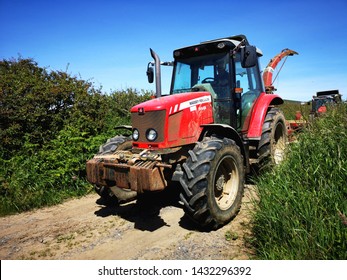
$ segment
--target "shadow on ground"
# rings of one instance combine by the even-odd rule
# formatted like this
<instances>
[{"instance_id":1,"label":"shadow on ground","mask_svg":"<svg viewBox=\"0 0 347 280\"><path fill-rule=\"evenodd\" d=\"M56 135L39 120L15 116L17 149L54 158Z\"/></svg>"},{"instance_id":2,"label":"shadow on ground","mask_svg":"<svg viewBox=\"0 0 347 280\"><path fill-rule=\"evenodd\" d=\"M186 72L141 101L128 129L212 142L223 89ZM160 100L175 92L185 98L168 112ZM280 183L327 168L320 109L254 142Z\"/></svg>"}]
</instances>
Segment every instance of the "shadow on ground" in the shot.
<instances>
[{"instance_id":1,"label":"shadow on ground","mask_svg":"<svg viewBox=\"0 0 347 280\"><path fill-rule=\"evenodd\" d=\"M181 208L183 207L179 202L179 189L173 185L160 192L150 192L139 195L136 201L129 202L120 206L116 201L106 201L102 198L100 198L95 202L101 206L101 208L95 212L95 215L102 217L107 217L111 215L118 216L131 222L134 223L134 228L144 231L150 231L152 232L164 226L170 226L161 218L160 213L161 209L170 206ZM179 223L180 226L189 230L193 230L197 228L192 221L184 214Z\"/></svg>"}]
</instances>

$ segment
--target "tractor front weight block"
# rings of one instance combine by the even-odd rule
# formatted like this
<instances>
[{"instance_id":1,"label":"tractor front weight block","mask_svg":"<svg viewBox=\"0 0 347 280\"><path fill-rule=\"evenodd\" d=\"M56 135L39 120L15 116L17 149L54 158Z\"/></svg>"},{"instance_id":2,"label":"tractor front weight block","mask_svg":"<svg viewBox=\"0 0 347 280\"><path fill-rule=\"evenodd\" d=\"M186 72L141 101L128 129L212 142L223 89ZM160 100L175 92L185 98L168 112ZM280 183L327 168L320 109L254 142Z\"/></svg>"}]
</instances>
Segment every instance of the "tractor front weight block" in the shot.
<instances>
[{"instance_id":1,"label":"tractor front weight block","mask_svg":"<svg viewBox=\"0 0 347 280\"><path fill-rule=\"evenodd\" d=\"M116 160L112 159L94 158L87 162L87 180L91 183L100 186L107 186L109 187L116 186L123 189L130 189L138 193L142 193L144 191L156 191L163 190L167 185L163 172L165 167L160 166L160 163L156 161L142 160L137 161L133 164L124 163L120 163Z\"/></svg>"}]
</instances>

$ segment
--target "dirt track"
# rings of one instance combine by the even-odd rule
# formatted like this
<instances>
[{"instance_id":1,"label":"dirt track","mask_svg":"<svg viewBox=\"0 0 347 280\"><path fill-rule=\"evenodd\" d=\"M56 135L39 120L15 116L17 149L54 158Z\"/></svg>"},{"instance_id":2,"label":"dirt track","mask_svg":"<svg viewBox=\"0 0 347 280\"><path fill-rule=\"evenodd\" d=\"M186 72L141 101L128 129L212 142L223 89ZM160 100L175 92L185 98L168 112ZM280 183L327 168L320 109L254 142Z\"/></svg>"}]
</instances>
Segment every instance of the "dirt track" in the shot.
<instances>
[{"instance_id":1,"label":"dirt track","mask_svg":"<svg viewBox=\"0 0 347 280\"><path fill-rule=\"evenodd\" d=\"M183 210L179 204L168 199L165 193L153 197L150 203L131 202L119 207L108 207L100 205L97 194L92 194L79 199L70 200L60 205L21 214L0 218L0 260L10 259L118 259L133 260L156 259L177 260L188 259L192 260L201 259L249 259L252 254L251 248L247 247L245 240L250 236L249 227L249 210L251 206L250 198L254 192L254 186L246 185L241 211L231 223L215 231L207 232L197 231L194 226L184 215Z\"/></svg>"}]
</instances>

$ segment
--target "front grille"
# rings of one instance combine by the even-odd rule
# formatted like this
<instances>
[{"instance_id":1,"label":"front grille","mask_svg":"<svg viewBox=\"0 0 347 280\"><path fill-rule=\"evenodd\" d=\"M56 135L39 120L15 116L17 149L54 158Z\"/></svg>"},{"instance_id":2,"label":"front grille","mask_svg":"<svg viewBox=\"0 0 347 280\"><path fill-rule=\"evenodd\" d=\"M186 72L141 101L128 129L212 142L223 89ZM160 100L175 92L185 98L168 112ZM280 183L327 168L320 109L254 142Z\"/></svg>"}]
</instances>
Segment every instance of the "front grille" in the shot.
<instances>
[{"instance_id":1,"label":"front grille","mask_svg":"<svg viewBox=\"0 0 347 280\"><path fill-rule=\"evenodd\" d=\"M164 126L165 122L166 110L162 110L158 111L154 111L146 112L144 114L132 113L131 115L132 127L138 129L138 130L140 134L139 140L135 142L149 142L146 138L146 133L147 129L152 128L156 130L158 134L158 135L157 139L152 143L159 142L163 142L164 140Z\"/></svg>"}]
</instances>

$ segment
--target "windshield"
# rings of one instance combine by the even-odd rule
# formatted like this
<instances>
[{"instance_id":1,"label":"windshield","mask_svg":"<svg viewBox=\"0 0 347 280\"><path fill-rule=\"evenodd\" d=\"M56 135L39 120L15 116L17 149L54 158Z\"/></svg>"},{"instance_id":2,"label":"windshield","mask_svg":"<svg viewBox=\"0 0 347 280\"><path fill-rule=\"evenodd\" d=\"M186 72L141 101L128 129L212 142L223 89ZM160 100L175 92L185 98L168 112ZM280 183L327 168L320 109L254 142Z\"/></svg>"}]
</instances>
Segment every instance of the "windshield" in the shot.
<instances>
[{"instance_id":1,"label":"windshield","mask_svg":"<svg viewBox=\"0 0 347 280\"><path fill-rule=\"evenodd\" d=\"M229 63L228 54L224 53L217 54L212 54L187 58L176 61L173 83L172 89L172 93L180 93L194 90L198 85L205 84L211 84L215 82L219 73L220 75L224 70L223 74L225 74L224 78L229 79ZM226 86L229 83L225 83Z\"/></svg>"},{"instance_id":2,"label":"windshield","mask_svg":"<svg viewBox=\"0 0 347 280\"><path fill-rule=\"evenodd\" d=\"M222 123L231 125L237 129L241 129L254 103L262 91L262 84L258 65L248 68L242 67L240 53L236 53L232 58L228 52L220 53L186 56L182 58L176 58L174 66L173 81L171 89L171 94L176 94L185 92L202 91L210 92L213 102L214 119L216 123Z\"/></svg>"}]
</instances>

